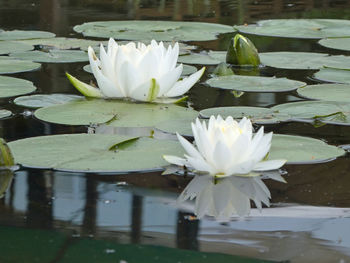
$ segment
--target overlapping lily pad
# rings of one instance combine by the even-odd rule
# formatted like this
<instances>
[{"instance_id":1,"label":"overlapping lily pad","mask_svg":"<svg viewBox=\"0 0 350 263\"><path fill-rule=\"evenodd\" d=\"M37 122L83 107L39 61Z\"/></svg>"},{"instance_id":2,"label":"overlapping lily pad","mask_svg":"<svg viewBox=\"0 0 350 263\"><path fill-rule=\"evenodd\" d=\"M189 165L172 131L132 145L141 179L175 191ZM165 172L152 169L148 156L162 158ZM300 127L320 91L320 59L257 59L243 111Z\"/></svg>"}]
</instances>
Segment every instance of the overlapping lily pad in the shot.
<instances>
[{"instance_id":1,"label":"overlapping lily pad","mask_svg":"<svg viewBox=\"0 0 350 263\"><path fill-rule=\"evenodd\" d=\"M277 159L286 159L288 164L298 164L317 163L329 161L345 154L344 150L335 146L329 145L323 141L317 139L299 136L284 135L278 134L274 134L272 140L271 148L268 157L268 159L272 160Z\"/></svg>"},{"instance_id":2,"label":"overlapping lily pad","mask_svg":"<svg viewBox=\"0 0 350 263\"><path fill-rule=\"evenodd\" d=\"M108 100L98 99L88 100L85 99L81 100L59 105L42 108L35 111L35 117L41 120L58 124L77 125L84 125L106 123L109 125L117 127L153 127L158 123L166 120L187 119L192 119L198 116L198 112L194 110L170 104L165 105L163 104L135 103L117 100Z\"/></svg>"},{"instance_id":3,"label":"overlapping lily pad","mask_svg":"<svg viewBox=\"0 0 350 263\"><path fill-rule=\"evenodd\" d=\"M16 98L14 101L15 104L20 106L32 108L38 108L45 107L62 104L67 103L73 101L80 100L84 97L81 96L68 94L35 94L37 95L24 96Z\"/></svg>"},{"instance_id":4,"label":"overlapping lily pad","mask_svg":"<svg viewBox=\"0 0 350 263\"><path fill-rule=\"evenodd\" d=\"M319 39L329 37L341 37L350 36L350 31L346 29L350 26L350 20L324 19L274 19L272 20L264 20L258 21L256 25L247 25L235 26L236 29L243 33L267 36L278 37L296 38L313 39Z\"/></svg>"},{"instance_id":5,"label":"overlapping lily pad","mask_svg":"<svg viewBox=\"0 0 350 263\"><path fill-rule=\"evenodd\" d=\"M331 38L321 39L318 43L323 46L328 48L337 49L341 50L350 51L350 37L348 38Z\"/></svg>"},{"instance_id":6,"label":"overlapping lily pad","mask_svg":"<svg viewBox=\"0 0 350 263\"><path fill-rule=\"evenodd\" d=\"M225 58L223 61L212 56L209 55L211 54L204 52L200 53L193 53L189 55L180 56L178 61L182 63L189 64L211 65L215 65L220 64L220 63L225 61Z\"/></svg>"},{"instance_id":7,"label":"overlapping lily pad","mask_svg":"<svg viewBox=\"0 0 350 263\"><path fill-rule=\"evenodd\" d=\"M268 52L264 53L259 53L262 64L268 66L277 68L290 69L319 69L325 67L331 67L345 69L350 69L350 57L344 56L331 56L327 54L322 53L300 52Z\"/></svg>"},{"instance_id":8,"label":"overlapping lily pad","mask_svg":"<svg viewBox=\"0 0 350 263\"><path fill-rule=\"evenodd\" d=\"M184 136L193 136L192 133L191 123L196 121L193 119L178 119L176 120L167 120L160 122L155 125L156 128L166 133L169 133L173 134L178 133Z\"/></svg>"},{"instance_id":9,"label":"overlapping lily pad","mask_svg":"<svg viewBox=\"0 0 350 263\"><path fill-rule=\"evenodd\" d=\"M41 68L41 64L30 61L19 60L19 59L4 56L0 56L0 74L8 74L24 72L31 71Z\"/></svg>"},{"instance_id":10,"label":"overlapping lily pad","mask_svg":"<svg viewBox=\"0 0 350 263\"><path fill-rule=\"evenodd\" d=\"M292 120L296 121L309 122L319 122L327 124L346 125L350 125L350 103L345 102L325 101L303 101L301 102L294 102L277 105L271 108L272 110L282 114L291 115Z\"/></svg>"},{"instance_id":11,"label":"overlapping lily pad","mask_svg":"<svg viewBox=\"0 0 350 263\"><path fill-rule=\"evenodd\" d=\"M17 40L28 39L47 38L51 38L55 37L55 34L50 32L42 31L30 31L18 30L14 30L12 31L0 31L0 40Z\"/></svg>"},{"instance_id":12,"label":"overlapping lily pad","mask_svg":"<svg viewBox=\"0 0 350 263\"><path fill-rule=\"evenodd\" d=\"M256 107L240 106L233 106L229 107L218 107L205 109L200 112L200 116L204 118L208 118L212 115L216 116L220 115L224 118L231 116L235 119L240 119L244 117L250 118L252 122L258 124L273 124L286 121L290 119L290 115L286 114L279 113L274 111L269 108Z\"/></svg>"},{"instance_id":13,"label":"overlapping lily pad","mask_svg":"<svg viewBox=\"0 0 350 263\"><path fill-rule=\"evenodd\" d=\"M0 119L6 118L12 115L12 112L8 110L2 109L0 109Z\"/></svg>"},{"instance_id":14,"label":"overlapping lily pad","mask_svg":"<svg viewBox=\"0 0 350 263\"><path fill-rule=\"evenodd\" d=\"M12 97L16 96L30 93L36 90L36 88L31 81L26 80L22 79L4 76L0 76L0 98Z\"/></svg>"},{"instance_id":15,"label":"overlapping lily pad","mask_svg":"<svg viewBox=\"0 0 350 263\"><path fill-rule=\"evenodd\" d=\"M47 52L45 52L36 50L36 51L21 52L10 54L11 57L13 57L24 60L28 60L37 62L50 63L60 63L81 62L88 61L88 56L86 52L78 50L54 50L54 49Z\"/></svg>"},{"instance_id":16,"label":"overlapping lily pad","mask_svg":"<svg viewBox=\"0 0 350 263\"><path fill-rule=\"evenodd\" d=\"M151 39L167 41L202 41L213 40L217 38L216 36L221 33L225 33L234 32L235 30L230 26L219 24L196 22L159 21L139 21L135 20L133 21L104 21L90 22L78 25L73 28L76 32L81 33L85 36L96 37L121 39L128 40L151 40Z\"/></svg>"},{"instance_id":17,"label":"overlapping lily pad","mask_svg":"<svg viewBox=\"0 0 350 263\"><path fill-rule=\"evenodd\" d=\"M291 91L306 85L306 83L285 78L265 77L247 76L233 75L225 76L215 77L208 80L206 82L209 86L222 89L226 89L245 92L284 92Z\"/></svg>"},{"instance_id":18,"label":"overlapping lily pad","mask_svg":"<svg viewBox=\"0 0 350 263\"><path fill-rule=\"evenodd\" d=\"M35 137L14 141L8 144L14 156L16 162L26 167L39 168L50 168L58 170L78 172L118 172L122 173L140 171L149 171L162 169L161 167L168 164L161 156L165 154L183 155L182 147L176 141L160 140L145 138L134 139L131 137L116 135L80 134L73 134L69 135L56 135Z\"/></svg>"},{"instance_id":19,"label":"overlapping lily pad","mask_svg":"<svg viewBox=\"0 0 350 263\"><path fill-rule=\"evenodd\" d=\"M322 81L339 83L350 84L350 71L348 70L337 69L327 68L322 68L322 69L314 74L314 78Z\"/></svg>"},{"instance_id":20,"label":"overlapping lily pad","mask_svg":"<svg viewBox=\"0 0 350 263\"><path fill-rule=\"evenodd\" d=\"M33 46L29 44L21 43L13 41L0 41L0 55L2 55L12 53L27 51L34 49L34 47Z\"/></svg>"},{"instance_id":21,"label":"overlapping lily pad","mask_svg":"<svg viewBox=\"0 0 350 263\"><path fill-rule=\"evenodd\" d=\"M348 84L320 84L316 85L309 85L305 87L301 88L300 87L297 91L300 96L310 99L320 100L333 101L341 101L350 103L350 85Z\"/></svg>"}]
</instances>

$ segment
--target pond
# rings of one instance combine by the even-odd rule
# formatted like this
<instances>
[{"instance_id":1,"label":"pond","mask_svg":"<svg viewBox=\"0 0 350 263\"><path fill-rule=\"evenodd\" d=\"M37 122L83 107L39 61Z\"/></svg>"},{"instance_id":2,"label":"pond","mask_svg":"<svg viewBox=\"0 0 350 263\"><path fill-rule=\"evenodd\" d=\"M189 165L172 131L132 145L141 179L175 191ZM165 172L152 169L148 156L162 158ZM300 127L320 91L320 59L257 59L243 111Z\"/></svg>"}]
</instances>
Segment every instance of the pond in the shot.
<instances>
[{"instance_id":1,"label":"pond","mask_svg":"<svg viewBox=\"0 0 350 263\"><path fill-rule=\"evenodd\" d=\"M350 163L348 154L337 145L349 150L350 141L348 85L339 85L335 91L295 90L300 86L334 82L349 83L350 64L346 56L350 55L350 42L333 43L331 39L319 44L319 33L331 36L350 36L348 20L340 22L335 29L302 28L294 20L288 25L280 20L271 30L247 26L261 20L293 18L350 19L350 1L310 1L174 0L130 0L126 1L82 0L0 1L0 29L5 30L47 31L62 37L94 40L88 43L70 42L61 39L49 40L50 33L45 33L46 41L18 41L22 44L4 44L0 30L0 86L8 80L2 76L18 78L33 82L17 82L10 85L19 89L18 94L0 96L0 109L11 111L11 116L0 115L0 137L7 141L15 152L35 148L27 145L15 146L15 142L22 139L48 135L83 134L69 137L70 154L62 150L62 140L44 142L34 151L22 151L28 165L12 172L0 170L0 262L244 262L350 262ZM101 170L99 161L108 155L99 148L106 141L92 139L91 133L103 133L109 136L151 136L153 131L144 127L153 125L166 131L183 130L186 136L191 121L202 111L200 115L209 117L212 112L203 110L223 106L260 107L249 113L256 129L264 123L265 131L280 134L273 138L285 152L293 160L283 166L281 173L287 183L274 180L263 180L271 193L271 205L260 210L253 205L249 216L218 220L211 216L195 217L193 202L176 203L177 198L193 178L185 173L172 173L165 175L155 166L146 167L153 161L152 153L172 150L177 137L157 130L154 135L173 141L168 144L141 141L149 148L135 153L130 167L117 162L113 173ZM35 109L26 103L48 103L48 99L35 101L17 101L21 94L65 94L80 95L66 77L66 72L87 83L94 78L82 68L88 64L87 46L109 41L100 37L110 29L88 29L75 26L94 21L120 21L124 20L156 20L205 22L231 26L240 25L241 34L248 37L258 49L264 66L256 68L233 68L235 75L224 77L232 83L244 83L233 90L222 80L214 80L213 73L218 63L222 62L226 50L235 32L228 32L218 35L196 28L186 33L181 32L171 38L190 41L180 47L180 60L199 69L206 63L206 71L200 81L187 94L189 99L179 105L143 106L139 103L115 105L111 102L101 104L88 100L83 106L62 104L59 97L51 98L57 105L50 111L45 105L34 114ZM148 23L132 24L127 21L118 34L122 41L142 36L147 40L165 31L176 32L178 25L158 23L155 30L141 32ZM22 58L29 53L28 71L17 73L6 56ZM95 153L80 167L65 165L78 156L87 151ZM309 143L286 139L282 135L304 136L318 140ZM125 120L114 114L116 108L132 120L135 128L126 128ZM63 49L73 48L74 52L63 55L53 50L47 53L51 45L59 45ZM287 85L282 80L276 84L270 82L272 76L295 80ZM25 44L33 45L51 56L26 49ZM96 113L96 119L85 118L84 109ZM116 152L127 143L120 139L122 144L109 144ZM162 122L156 124L148 111L155 112ZM257 84L243 76L264 78ZM309 152L313 157L306 162L301 161ZM128 34L129 26L141 35ZM178 122L169 123L167 112ZM293 54L269 52L305 52ZM264 107L273 110L264 115ZM114 124L101 127L95 123ZM51 63L59 58L62 63ZM310 52L320 54L310 57ZM41 66L30 61L40 61ZM334 102L322 102L325 98ZM50 159L50 167L44 162ZM92 167L89 172L83 167ZM239 108L239 114L246 109ZM194 70L186 66L184 70ZM78 100L74 97L64 99Z\"/></svg>"}]
</instances>

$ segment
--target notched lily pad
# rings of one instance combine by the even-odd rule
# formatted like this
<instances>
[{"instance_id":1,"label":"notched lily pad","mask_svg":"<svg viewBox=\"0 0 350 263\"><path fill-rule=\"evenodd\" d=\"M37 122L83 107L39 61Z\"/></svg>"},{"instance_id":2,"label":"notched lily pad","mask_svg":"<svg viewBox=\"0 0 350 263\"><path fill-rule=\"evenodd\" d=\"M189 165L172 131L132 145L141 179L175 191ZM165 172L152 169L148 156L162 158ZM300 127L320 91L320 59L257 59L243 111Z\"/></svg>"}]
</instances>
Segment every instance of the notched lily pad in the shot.
<instances>
[{"instance_id":1,"label":"notched lily pad","mask_svg":"<svg viewBox=\"0 0 350 263\"><path fill-rule=\"evenodd\" d=\"M350 84L350 71L348 70L337 69L327 68L323 68L321 69L315 73L313 77L318 80L329 82L342 83L346 84Z\"/></svg>"},{"instance_id":2,"label":"notched lily pad","mask_svg":"<svg viewBox=\"0 0 350 263\"><path fill-rule=\"evenodd\" d=\"M121 39L126 40L153 40L151 39L167 41L204 41L217 39L217 34L234 32L235 30L230 26L220 24L196 22L159 21L139 21L136 20L132 21L104 21L90 22L78 25L73 28L76 32L81 33L85 36L96 37Z\"/></svg>"},{"instance_id":3,"label":"notched lily pad","mask_svg":"<svg viewBox=\"0 0 350 263\"><path fill-rule=\"evenodd\" d=\"M26 80L22 79L4 76L0 76L0 98L4 98L17 96L30 93L36 90L36 88L31 81Z\"/></svg>"},{"instance_id":4,"label":"notched lily pad","mask_svg":"<svg viewBox=\"0 0 350 263\"><path fill-rule=\"evenodd\" d=\"M285 78L265 77L246 76L234 75L226 76L215 77L208 80L206 82L209 86L222 89L226 89L245 92L284 92L291 91L306 85L306 83Z\"/></svg>"},{"instance_id":5,"label":"notched lily pad","mask_svg":"<svg viewBox=\"0 0 350 263\"><path fill-rule=\"evenodd\" d=\"M27 39L46 38L50 38L55 37L55 34L50 32L42 31L30 31L18 30L14 30L12 31L0 31L0 40L18 40Z\"/></svg>"},{"instance_id":6,"label":"notched lily pad","mask_svg":"<svg viewBox=\"0 0 350 263\"><path fill-rule=\"evenodd\" d=\"M272 140L271 148L268 157L268 159L272 160L277 159L286 159L288 164L308 164L326 162L332 160L345 154L344 150L335 146L329 145L323 141L317 139L299 136L284 135L278 134L274 134Z\"/></svg>"},{"instance_id":7,"label":"notched lily pad","mask_svg":"<svg viewBox=\"0 0 350 263\"><path fill-rule=\"evenodd\" d=\"M0 109L0 119L6 118L12 115L12 112L8 110L2 109Z\"/></svg>"},{"instance_id":8,"label":"notched lily pad","mask_svg":"<svg viewBox=\"0 0 350 263\"><path fill-rule=\"evenodd\" d=\"M300 96L310 99L320 100L333 101L347 102L350 103L350 85L342 84L319 84L315 85L309 85L305 87L301 88L300 87L297 91Z\"/></svg>"},{"instance_id":9,"label":"notched lily pad","mask_svg":"<svg viewBox=\"0 0 350 263\"><path fill-rule=\"evenodd\" d=\"M24 96L16 98L14 101L15 104L20 106L32 108L38 108L45 107L62 104L67 103L73 101L80 100L84 97L81 96L68 94L35 94L37 95Z\"/></svg>"},{"instance_id":10,"label":"notched lily pad","mask_svg":"<svg viewBox=\"0 0 350 263\"><path fill-rule=\"evenodd\" d=\"M84 125L106 123L109 125L117 127L153 127L158 123L166 120L187 119L193 119L198 116L198 112L194 110L170 104L165 104L135 103L120 100L86 99L80 100L60 105L42 108L35 111L35 117L41 120L58 124L77 125Z\"/></svg>"},{"instance_id":11,"label":"notched lily pad","mask_svg":"<svg viewBox=\"0 0 350 263\"><path fill-rule=\"evenodd\" d=\"M37 168L61 170L62 171L83 172L122 173L161 170L163 166L168 164L162 157L163 154L183 155L182 147L175 141L161 140L157 140L149 138L136 138L118 135L77 134L70 135L57 135L34 137L10 142L9 146L15 158L16 162L26 167Z\"/></svg>"},{"instance_id":12,"label":"notched lily pad","mask_svg":"<svg viewBox=\"0 0 350 263\"><path fill-rule=\"evenodd\" d=\"M35 51L21 52L10 54L10 57L14 57L22 60L26 60L45 63L66 63L83 62L88 61L88 56L86 52L78 50L50 50L47 52L39 51Z\"/></svg>"},{"instance_id":13,"label":"notched lily pad","mask_svg":"<svg viewBox=\"0 0 350 263\"><path fill-rule=\"evenodd\" d=\"M28 44L20 43L13 41L0 41L0 55L2 55L12 53L27 51L33 50L34 48L32 45Z\"/></svg>"},{"instance_id":14,"label":"notched lily pad","mask_svg":"<svg viewBox=\"0 0 350 263\"><path fill-rule=\"evenodd\" d=\"M33 71L40 68L41 64L30 61L19 60L19 59L9 57L5 56L0 56L0 74L10 74L24 72Z\"/></svg>"}]
</instances>

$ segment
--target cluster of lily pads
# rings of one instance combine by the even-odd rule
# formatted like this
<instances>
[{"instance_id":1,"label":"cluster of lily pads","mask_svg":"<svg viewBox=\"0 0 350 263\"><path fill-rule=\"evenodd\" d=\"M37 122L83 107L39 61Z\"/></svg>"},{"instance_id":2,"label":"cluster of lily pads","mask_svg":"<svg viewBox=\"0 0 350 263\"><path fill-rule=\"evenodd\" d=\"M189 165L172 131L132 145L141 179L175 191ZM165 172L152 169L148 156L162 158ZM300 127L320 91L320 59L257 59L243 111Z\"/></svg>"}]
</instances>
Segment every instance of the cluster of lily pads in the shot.
<instances>
[{"instance_id":1,"label":"cluster of lily pads","mask_svg":"<svg viewBox=\"0 0 350 263\"><path fill-rule=\"evenodd\" d=\"M180 156L184 154L182 147L174 140L156 138L155 133L178 134L192 137L191 123L197 118L205 120L213 115L230 116L237 119L245 117L250 118L256 125L295 121L328 123L338 125L350 125L349 81L350 57L344 56L333 56L321 53L285 52L266 52L254 58L252 66L260 67L264 66L287 69L306 69L319 70L313 77L338 84L329 84L307 85L303 82L284 78L235 75L230 67L226 67L226 74L212 76L204 82L211 88L226 89L236 92L282 92L296 91L302 97L309 99L304 101L287 103L268 108L254 107L221 107L205 109L199 112L191 108L172 104L135 102L130 100L91 98L70 94L40 94L20 96L34 92L36 88L31 81L7 76L0 76L0 98L11 98L16 105L34 110L34 117L44 122L66 125L83 125L94 129L92 133L39 136L10 142L9 146L17 163L26 167L78 172L120 173L161 170L168 164L162 157L163 154ZM261 21L254 25L232 27L225 25L194 22L146 21L114 21L85 23L74 27L75 31L87 37L112 38L120 40L133 40L148 43L152 40L167 41L163 44L172 46L172 41L179 41L179 63L190 64L183 67L182 78L197 71L196 65L217 65L223 62L229 62L241 66L248 63L244 60L240 62L228 56L226 51L207 51L197 52L196 47L182 42L193 41L204 41L216 39L218 34L235 32L283 37L312 38L320 39L320 45L350 51L350 32L348 28L350 21L321 19L299 20L269 20ZM42 63L68 63L88 61L87 51L89 46L90 64L83 67L86 72L96 72L106 65L90 63L99 52L101 41L55 37L53 33L37 31L0 31L0 74L9 74L37 70ZM321 140L298 136L274 134L270 151L266 159L286 159L288 164L318 163L331 160L346 153L343 149L328 144ZM146 129L146 136L139 136L115 134L115 127L119 133L121 128L129 128ZM12 113L6 109L0 109L0 119L11 117ZM159 88L155 83L152 91L158 94ZM72 83L79 86L76 80L70 77ZM230 48L237 45L231 41ZM245 58L251 56L250 52L245 54ZM110 45L105 41L101 45Z\"/></svg>"}]
</instances>

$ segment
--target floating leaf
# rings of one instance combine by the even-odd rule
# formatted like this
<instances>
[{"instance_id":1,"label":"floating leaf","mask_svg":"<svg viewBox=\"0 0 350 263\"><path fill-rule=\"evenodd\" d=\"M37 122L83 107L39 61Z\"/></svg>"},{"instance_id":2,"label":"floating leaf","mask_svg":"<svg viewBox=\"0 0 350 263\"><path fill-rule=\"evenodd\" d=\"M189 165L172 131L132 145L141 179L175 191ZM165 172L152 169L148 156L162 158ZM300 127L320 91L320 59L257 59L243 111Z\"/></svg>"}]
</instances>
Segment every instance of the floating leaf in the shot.
<instances>
[{"instance_id":1,"label":"floating leaf","mask_svg":"<svg viewBox=\"0 0 350 263\"><path fill-rule=\"evenodd\" d=\"M291 115L291 119L295 121L323 123L327 124L344 125L350 125L350 103L343 102L321 101L302 101L300 102L294 102L277 105L271 108L273 110L277 112L282 114Z\"/></svg>"},{"instance_id":2,"label":"floating leaf","mask_svg":"<svg viewBox=\"0 0 350 263\"><path fill-rule=\"evenodd\" d=\"M0 98L3 98L16 96L25 94L30 93L36 90L36 88L33 84L33 83L27 80L16 78L4 76L0 76Z\"/></svg>"},{"instance_id":3,"label":"floating leaf","mask_svg":"<svg viewBox=\"0 0 350 263\"><path fill-rule=\"evenodd\" d=\"M192 134L191 123L195 121L194 119L178 119L174 120L167 120L157 123L155 127L160 130L167 133L175 134L176 132L184 136L192 136Z\"/></svg>"},{"instance_id":4,"label":"floating leaf","mask_svg":"<svg viewBox=\"0 0 350 263\"><path fill-rule=\"evenodd\" d=\"M171 105L143 103L137 103L115 100L92 99L88 100L83 99L78 101L68 103L39 109L35 112L35 116L41 120L59 124L78 125L84 125L104 123L108 122L108 125L119 127L152 127L158 123L165 120L187 119L193 119L198 116L198 112L194 110L170 104Z\"/></svg>"},{"instance_id":5,"label":"floating leaf","mask_svg":"<svg viewBox=\"0 0 350 263\"><path fill-rule=\"evenodd\" d=\"M216 116L220 115L224 118L231 116L235 119L240 119L246 117L250 119L253 123L262 124L273 124L289 120L290 116L286 114L281 114L272 110L268 108L257 107L239 106L232 106L230 107L218 107L205 109L200 111L200 116L204 118L208 118L212 115Z\"/></svg>"},{"instance_id":6,"label":"floating leaf","mask_svg":"<svg viewBox=\"0 0 350 263\"><path fill-rule=\"evenodd\" d=\"M316 79L323 81L330 82L342 83L346 84L350 84L350 72L349 70L335 69L327 68L323 68L319 70L321 71L316 72L313 77Z\"/></svg>"},{"instance_id":7,"label":"floating leaf","mask_svg":"<svg viewBox=\"0 0 350 263\"><path fill-rule=\"evenodd\" d=\"M0 74L8 74L24 72L31 71L41 68L41 64L30 61L25 61L9 57L4 56L0 56Z\"/></svg>"},{"instance_id":8,"label":"floating leaf","mask_svg":"<svg viewBox=\"0 0 350 263\"><path fill-rule=\"evenodd\" d=\"M60 63L81 62L88 61L88 56L86 52L85 51L75 50L49 50L48 52L38 51L33 51L21 52L10 54L10 57L13 57L24 60L28 60L37 62L50 63Z\"/></svg>"},{"instance_id":9,"label":"floating leaf","mask_svg":"<svg viewBox=\"0 0 350 263\"><path fill-rule=\"evenodd\" d=\"M318 43L323 46L328 48L337 49L341 50L350 51L350 38L327 38L325 39L321 39Z\"/></svg>"},{"instance_id":10,"label":"floating leaf","mask_svg":"<svg viewBox=\"0 0 350 263\"><path fill-rule=\"evenodd\" d=\"M12 41L0 41L0 55L2 55L12 53L27 51L34 49L34 48L32 45L21 43L16 42Z\"/></svg>"},{"instance_id":11,"label":"floating leaf","mask_svg":"<svg viewBox=\"0 0 350 263\"><path fill-rule=\"evenodd\" d=\"M300 87L297 91L300 96L310 99L322 100L331 101L338 101L349 102L350 104L350 85L342 84L319 84L317 85L309 85L305 87L301 88Z\"/></svg>"},{"instance_id":12,"label":"floating leaf","mask_svg":"<svg viewBox=\"0 0 350 263\"><path fill-rule=\"evenodd\" d=\"M178 62L187 64L191 64L210 65L216 65L225 61L225 60L222 61L212 57L206 53L202 52L204 53L193 53L189 55L180 56L178 60Z\"/></svg>"},{"instance_id":13,"label":"floating leaf","mask_svg":"<svg viewBox=\"0 0 350 263\"><path fill-rule=\"evenodd\" d=\"M206 82L209 86L222 89L226 89L247 92L284 92L291 91L306 85L306 83L285 78L265 77L246 76L234 75L229 76L225 76L215 77L208 80Z\"/></svg>"},{"instance_id":14,"label":"floating leaf","mask_svg":"<svg viewBox=\"0 0 350 263\"><path fill-rule=\"evenodd\" d=\"M0 31L0 40L18 40L27 39L46 38L50 38L55 37L55 34L50 32L40 31L28 31L18 30L14 30L12 31Z\"/></svg>"},{"instance_id":15,"label":"floating leaf","mask_svg":"<svg viewBox=\"0 0 350 263\"><path fill-rule=\"evenodd\" d=\"M63 104L72 101L73 101L84 98L82 96L67 94L35 94L37 95L24 96L16 98L14 101L15 104L21 106L32 108L36 108L47 107L49 106Z\"/></svg>"},{"instance_id":16,"label":"floating leaf","mask_svg":"<svg viewBox=\"0 0 350 263\"><path fill-rule=\"evenodd\" d=\"M267 36L280 37L294 38L315 39L319 39L329 37L339 37L350 36L350 32L342 30L337 30L338 28L342 29L350 26L350 20L324 19L274 19L270 20L264 20L258 21L256 25L248 25L234 26L240 32L251 34Z\"/></svg>"},{"instance_id":17,"label":"floating leaf","mask_svg":"<svg viewBox=\"0 0 350 263\"><path fill-rule=\"evenodd\" d=\"M0 119L6 118L12 115L12 112L8 110L0 109Z\"/></svg>"},{"instance_id":18,"label":"floating leaf","mask_svg":"<svg viewBox=\"0 0 350 263\"><path fill-rule=\"evenodd\" d=\"M215 40L217 34L234 32L233 27L225 25L212 23L190 22L164 21L137 21L106 21L90 22L78 25L73 28L76 32L81 33L85 36L120 39L129 40L153 40L151 39L167 41L200 41Z\"/></svg>"},{"instance_id":19,"label":"floating leaf","mask_svg":"<svg viewBox=\"0 0 350 263\"><path fill-rule=\"evenodd\" d=\"M118 148L118 144L128 141L133 138L119 135L78 134L72 134L70 135L56 135L35 137L14 141L9 144L15 158L16 162L26 167L50 169L78 172L110 172L127 173L127 172L160 170L162 166L168 165L162 157L163 154L183 155L182 147L175 141L161 140L157 140L149 138L141 138L133 141L124 147ZM116 149L109 150L114 145Z\"/></svg>"},{"instance_id":20,"label":"floating leaf","mask_svg":"<svg viewBox=\"0 0 350 263\"><path fill-rule=\"evenodd\" d=\"M278 134L274 134L272 138L272 143L270 151L268 155L268 159L272 160L279 159L287 159L287 164L307 164L324 162L332 160L336 158L345 154L344 150L335 146L329 145L323 141L317 139L299 136L284 135Z\"/></svg>"}]
</instances>

